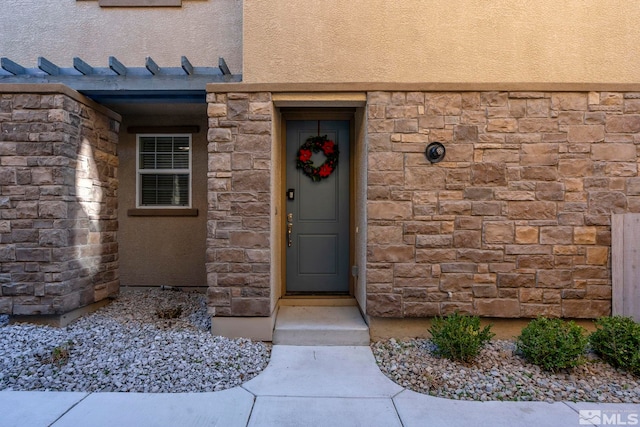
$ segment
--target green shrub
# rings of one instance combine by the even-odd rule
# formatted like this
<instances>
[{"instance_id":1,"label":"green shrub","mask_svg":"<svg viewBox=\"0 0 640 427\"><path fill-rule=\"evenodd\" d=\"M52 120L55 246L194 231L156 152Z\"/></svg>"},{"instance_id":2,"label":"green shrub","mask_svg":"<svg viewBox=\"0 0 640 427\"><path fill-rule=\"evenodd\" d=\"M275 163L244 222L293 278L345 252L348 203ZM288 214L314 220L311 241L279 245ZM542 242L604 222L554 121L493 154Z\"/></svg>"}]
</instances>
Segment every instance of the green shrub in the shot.
<instances>
[{"instance_id":1,"label":"green shrub","mask_svg":"<svg viewBox=\"0 0 640 427\"><path fill-rule=\"evenodd\" d=\"M592 333L589 339L592 347L595 352L612 366L622 368L631 372L636 375L640 375L640 324L635 322L630 317L615 316L599 318L596 322L596 331Z\"/></svg>"},{"instance_id":2,"label":"green shrub","mask_svg":"<svg viewBox=\"0 0 640 427\"><path fill-rule=\"evenodd\" d=\"M445 357L454 360L469 362L478 355L480 351L489 340L495 335L491 331L491 325L485 326L481 331L479 317L475 316L466 316L456 313L443 317L437 317L433 319L432 326L429 330L432 337L432 341L436 347L435 354L441 357Z\"/></svg>"},{"instance_id":3,"label":"green shrub","mask_svg":"<svg viewBox=\"0 0 640 427\"><path fill-rule=\"evenodd\" d=\"M548 371L555 371L559 369L574 367L582 363L588 340L585 329L571 321L567 322L560 319L539 318L530 322L522 331L516 341L517 349L527 361L537 365Z\"/></svg>"}]
</instances>

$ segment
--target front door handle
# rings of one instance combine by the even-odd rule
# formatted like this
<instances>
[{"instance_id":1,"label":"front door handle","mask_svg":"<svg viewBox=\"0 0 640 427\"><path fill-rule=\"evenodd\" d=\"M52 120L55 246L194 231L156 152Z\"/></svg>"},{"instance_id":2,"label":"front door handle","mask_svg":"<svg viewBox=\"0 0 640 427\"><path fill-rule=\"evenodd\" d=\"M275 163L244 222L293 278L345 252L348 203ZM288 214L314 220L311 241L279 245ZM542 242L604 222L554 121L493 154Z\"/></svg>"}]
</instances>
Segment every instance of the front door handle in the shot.
<instances>
[{"instance_id":1,"label":"front door handle","mask_svg":"<svg viewBox=\"0 0 640 427\"><path fill-rule=\"evenodd\" d=\"M293 214L288 212L287 217L287 233L288 247L292 247L292 242L293 218Z\"/></svg>"}]
</instances>

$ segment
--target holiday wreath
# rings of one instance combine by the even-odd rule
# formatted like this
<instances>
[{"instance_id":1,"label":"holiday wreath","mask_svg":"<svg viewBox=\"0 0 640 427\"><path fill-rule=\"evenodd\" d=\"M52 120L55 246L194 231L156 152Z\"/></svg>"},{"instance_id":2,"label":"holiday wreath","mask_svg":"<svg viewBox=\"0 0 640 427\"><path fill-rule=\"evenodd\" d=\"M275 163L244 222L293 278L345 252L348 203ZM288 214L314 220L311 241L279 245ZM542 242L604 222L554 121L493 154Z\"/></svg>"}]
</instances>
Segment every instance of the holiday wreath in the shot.
<instances>
[{"instance_id":1,"label":"holiday wreath","mask_svg":"<svg viewBox=\"0 0 640 427\"><path fill-rule=\"evenodd\" d=\"M330 176L335 169L338 162L339 151L337 145L332 141L327 139L327 135L321 136L309 137L303 145L299 149L297 155L296 167L302 169L303 173L309 177L314 181L319 181ZM312 154L322 151L326 158L320 166L316 167L311 159Z\"/></svg>"}]
</instances>

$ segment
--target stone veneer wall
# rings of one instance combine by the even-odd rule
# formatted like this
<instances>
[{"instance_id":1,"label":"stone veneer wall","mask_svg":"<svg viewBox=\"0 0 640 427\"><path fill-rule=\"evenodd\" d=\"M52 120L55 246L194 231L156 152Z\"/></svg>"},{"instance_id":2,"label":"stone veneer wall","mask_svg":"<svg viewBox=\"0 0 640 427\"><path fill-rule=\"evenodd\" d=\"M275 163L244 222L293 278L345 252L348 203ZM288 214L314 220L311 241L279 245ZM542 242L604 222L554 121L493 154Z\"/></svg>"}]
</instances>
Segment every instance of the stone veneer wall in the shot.
<instances>
[{"instance_id":1,"label":"stone veneer wall","mask_svg":"<svg viewBox=\"0 0 640 427\"><path fill-rule=\"evenodd\" d=\"M271 268L270 249L272 114L271 93L209 93L207 97L209 122L208 211L207 261L209 312L215 316L269 316L271 312Z\"/></svg>"},{"instance_id":2,"label":"stone veneer wall","mask_svg":"<svg viewBox=\"0 0 640 427\"><path fill-rule=\"evenodd\" d=\"M80 97L61 93L3 93L0 87L0 265L0 313L19 315L62 314L105 298L119 290L116 208L117 168L116 146L119 124L117 115L108 115L100 107L93 108L91 101L79 102Z\"/></svg>"},{"instance_id":3,"label":"stone veneer wall","mask_svg":"<svg viewBox=\"0 0 640 427\"><path fill-rule=\"evenodd\" d=\"M640 179L638 175L638 145L640 141L640 93L446 92L373 92L368 94L368 218L367 313L375 317L428 317L458 310L483 316L510 317L561 316L571 318L590 318L611 313L611 213L640 212ZM443 141L448 152L444 161L433 165L426 160L423 149L431 141Z\"/></svg>"}]
</instances>

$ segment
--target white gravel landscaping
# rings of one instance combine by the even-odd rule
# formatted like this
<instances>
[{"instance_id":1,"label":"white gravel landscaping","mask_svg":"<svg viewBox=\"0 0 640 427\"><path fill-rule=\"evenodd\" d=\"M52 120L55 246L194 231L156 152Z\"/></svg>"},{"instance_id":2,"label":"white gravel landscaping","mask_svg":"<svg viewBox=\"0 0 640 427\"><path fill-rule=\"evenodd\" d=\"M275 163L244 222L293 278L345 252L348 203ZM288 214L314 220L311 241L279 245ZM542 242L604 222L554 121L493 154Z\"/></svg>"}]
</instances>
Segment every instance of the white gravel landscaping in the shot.
<instances>
[{"instance_id":1,"label":"white gravel landscaping","mask_svg":"<svg viewBox=\"0 0 640 427\"><path fill-rule=\"evenodd\" d=\"M159 392L204 392L222 390L239 385L254 377L266 367L271 353L270 344L242 339L228 339L210 334L210 318L207 314L205 295L195 292L181 292L157 289L123 289L119 297L109 305L63 328L23 324L8 325L8 316L0 316L0 390ZM613 368L590 354L586 363L572 370L549 373L527 362L515 353L513 341L492 340L472 363L464 364L432 355L433 345L429 340L419 339L400 341L392 339L372 343L371 348L381 371L400 386L422 393L454 399L473 400L567 401L582 402L640 403L640 379L627 372Z\"/></svg>"},{"instance_id":2,"label":"white gravel landscaping","mask_svg":"<svg viewBox=\"0 0 640 427\"><path fill-rule=\"evenodd\" d=\"M228 339L210 334L210 318L207 314L205 296L196 292L181 292L156 289L123 289L119 297L109 305L63 328L22 324L7 325L8 316L0 316L0 390L15 390L154 392L206 392L226 389L242 384L255 376L267 366L271 349L270 345L245 339Z\"/></svg>"},{"instance_id":3,"label":"white gravel landscaping","mask_svg":"<svg viewBox=\"0 0 640 427\"><path fill-rule=\"evenodd\" d=\"M515 342L503 340L491 341L473 362L467 365L432 355L434 347L430 340L418 339L406 341L391 340L372 343L371 347L379 367L385 375L401 386L424 394L462 400L489 400L554 401L632 403L640 403L640 379L627 372L613 368L590 354L586 363L571 370L549 373L515 355Z\"/></svg>"}]
</instances>

